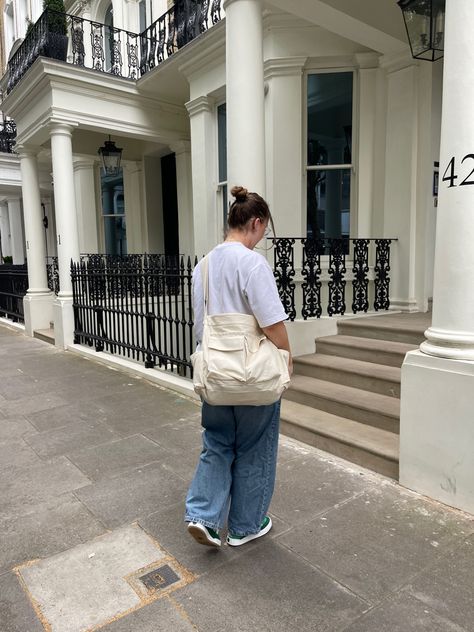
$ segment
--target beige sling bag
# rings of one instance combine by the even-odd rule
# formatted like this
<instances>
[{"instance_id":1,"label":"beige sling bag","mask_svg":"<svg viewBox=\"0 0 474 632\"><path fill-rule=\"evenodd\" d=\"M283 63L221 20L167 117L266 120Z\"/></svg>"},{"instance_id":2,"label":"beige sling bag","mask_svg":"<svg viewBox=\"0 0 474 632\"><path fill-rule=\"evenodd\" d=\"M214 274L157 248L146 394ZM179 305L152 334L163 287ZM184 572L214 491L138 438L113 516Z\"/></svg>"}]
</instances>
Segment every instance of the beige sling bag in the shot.
<instances>
[{"instance_id":1,"label":"beige sling bag","mask_svg":"<svg viewBox=\"0 0 474 632\"><path fill-rule=\"evenodd\" d=\"M209 260L207 255L202 261L201 268L204 292L204 316L203 337L200 347L192 356L194 390L210 405L267 405L276 402L291 383L288 368L289 353L285 350L278 349L264 334L253 315L235 313L208 315L209 281L208 268Z\"/></svg>"}]
</instances>

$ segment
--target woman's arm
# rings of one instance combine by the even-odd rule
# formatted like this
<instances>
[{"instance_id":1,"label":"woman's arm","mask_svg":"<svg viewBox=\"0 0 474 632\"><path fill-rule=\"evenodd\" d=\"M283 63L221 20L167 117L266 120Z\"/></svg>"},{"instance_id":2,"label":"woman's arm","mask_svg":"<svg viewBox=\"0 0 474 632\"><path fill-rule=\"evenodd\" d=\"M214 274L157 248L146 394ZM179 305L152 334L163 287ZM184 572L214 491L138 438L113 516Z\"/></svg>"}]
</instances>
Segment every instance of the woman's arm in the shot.
<instances>
[{"instance_id":1,"label":"woman's arm","mask_svg":"<svg viewBox=\"0 0 474 632\"><path fill-rule=\"evenodd\" d=\"M267 327L263 327L262 329L267 338L269 338L277 348L285 350L289 352L289 372L291 377L293 370L292 356L291 353L290 345L287 332L286 327L283 321L274 324Z\"/></svg>"}]
</instances>

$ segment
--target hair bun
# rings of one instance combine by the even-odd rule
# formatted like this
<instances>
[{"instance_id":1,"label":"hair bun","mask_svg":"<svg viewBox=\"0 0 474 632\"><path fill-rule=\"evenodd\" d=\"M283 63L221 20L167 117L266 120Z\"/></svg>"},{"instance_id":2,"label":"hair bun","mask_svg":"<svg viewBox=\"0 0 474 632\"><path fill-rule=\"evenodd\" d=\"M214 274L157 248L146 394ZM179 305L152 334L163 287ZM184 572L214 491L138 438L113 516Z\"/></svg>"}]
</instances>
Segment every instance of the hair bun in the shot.
<instances>
[{"instance_id":1,"label":"hair bun","mask_svg":"<svg viewBox=\"0 0 474 632\"><path fill-rule=\"evenodd\" d=\"M246 200L248 194L248 190L245 188L241 186L234 186L231 190L231 195L236 198L237 202L242 202Z\"/></svg>"}]
</instances>

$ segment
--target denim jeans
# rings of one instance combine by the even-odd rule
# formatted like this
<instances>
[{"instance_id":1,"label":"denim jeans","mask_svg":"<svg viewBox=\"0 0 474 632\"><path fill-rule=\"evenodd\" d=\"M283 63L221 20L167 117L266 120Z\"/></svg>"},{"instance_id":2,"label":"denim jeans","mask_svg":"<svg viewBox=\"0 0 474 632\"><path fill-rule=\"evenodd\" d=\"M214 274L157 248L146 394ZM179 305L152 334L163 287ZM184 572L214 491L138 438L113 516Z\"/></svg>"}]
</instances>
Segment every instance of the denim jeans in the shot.
<instances>
[{"instance_id":1,"label":"denim jeans","mask_svg":"<svg viewBox=\"0 0 474 632\"><path fill-rule=\"evenodd\" d=\"M268 406L211 406L204 402L202 407L203 447L195 474L187 495L185 520L198 522L217 531L223 527L227 517L228 529L233 535L244 536L258 532L268 509L274 489L279 431L280 401Z\"/></svg>"}]
</instances>

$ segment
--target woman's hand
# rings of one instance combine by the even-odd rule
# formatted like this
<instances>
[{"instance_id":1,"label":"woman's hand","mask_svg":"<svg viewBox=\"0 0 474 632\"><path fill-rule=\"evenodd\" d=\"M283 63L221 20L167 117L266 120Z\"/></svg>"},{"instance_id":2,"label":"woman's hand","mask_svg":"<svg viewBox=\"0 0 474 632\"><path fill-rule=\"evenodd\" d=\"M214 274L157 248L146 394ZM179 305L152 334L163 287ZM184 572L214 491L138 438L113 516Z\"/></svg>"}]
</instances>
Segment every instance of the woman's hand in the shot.
<instances>
[{"instance_id":1,"label":"woman's hand","mask_svg":"<svg viewBox=\"0 0 474 632\"><path fill-rule=\"evenodd\" d=\"M290 378L293 372L293 364L291 351L286 327L284 321L279 322L262 329L265 335L274 343L277 348L285 350L289 353L288 367Z\"/></svg>"}]
</instances>

